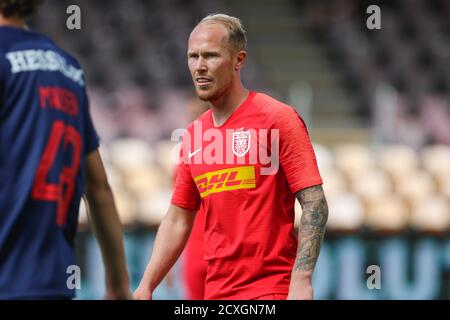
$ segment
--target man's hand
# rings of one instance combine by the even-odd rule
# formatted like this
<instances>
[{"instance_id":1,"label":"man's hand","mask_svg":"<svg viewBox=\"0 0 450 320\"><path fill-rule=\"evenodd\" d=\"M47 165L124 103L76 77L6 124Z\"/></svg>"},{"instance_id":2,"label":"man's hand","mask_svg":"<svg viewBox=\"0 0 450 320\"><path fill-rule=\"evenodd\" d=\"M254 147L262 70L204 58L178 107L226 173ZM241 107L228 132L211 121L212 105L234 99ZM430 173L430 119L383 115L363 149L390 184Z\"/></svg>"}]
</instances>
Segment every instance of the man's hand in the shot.
<instances>
[{"instance_id":1,"label":"man's hand","mask_svg":"<svg viewBox=\"0 0 450 320\"><path fill-rule=\"evenodd\" d=\"M306 280L301 280L295 281L296 285L293 285L290 289L287 299L288 300L312 300L313 298L313 290L312 283L310 279L304 279Z\"/></svg>"},{"instance_id":2,"label":"man's hand","mask_svg":"<svg viewBox=\"0 0 450 320\"><path fill-rule=\"evenodd\" d=\"M146 288L141 285L139 285L139 286L135 291L133 295L134 299L137 300L152 300L152 292L150 289Z\"/></svg>"}]
</instances>

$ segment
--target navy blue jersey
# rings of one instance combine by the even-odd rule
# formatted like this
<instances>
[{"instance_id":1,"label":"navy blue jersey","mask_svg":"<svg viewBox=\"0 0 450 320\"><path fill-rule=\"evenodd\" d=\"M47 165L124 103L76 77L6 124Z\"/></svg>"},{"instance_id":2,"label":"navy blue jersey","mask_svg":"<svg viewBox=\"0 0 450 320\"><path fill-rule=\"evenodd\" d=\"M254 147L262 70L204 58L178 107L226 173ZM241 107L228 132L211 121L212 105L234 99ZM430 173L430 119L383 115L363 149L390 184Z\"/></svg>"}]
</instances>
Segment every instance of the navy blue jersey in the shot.
<instances>
[{"instance_id":1,"label":"navy blue jersey","mask_svg":"<svg viewBox=\"0 0 450 320\"><path fill-rule=\"evenodd\" d=\"M0 299L13 298L73 297L75 292L67 287L68 267L76 264L74 249L74 237L76 233L79 206L85 183L85 158L88 153L98 148L98 140L90 117L83 73L79 63L45 36L30 31L8 27L0 27Z\"/></svg>"}]
</instances>

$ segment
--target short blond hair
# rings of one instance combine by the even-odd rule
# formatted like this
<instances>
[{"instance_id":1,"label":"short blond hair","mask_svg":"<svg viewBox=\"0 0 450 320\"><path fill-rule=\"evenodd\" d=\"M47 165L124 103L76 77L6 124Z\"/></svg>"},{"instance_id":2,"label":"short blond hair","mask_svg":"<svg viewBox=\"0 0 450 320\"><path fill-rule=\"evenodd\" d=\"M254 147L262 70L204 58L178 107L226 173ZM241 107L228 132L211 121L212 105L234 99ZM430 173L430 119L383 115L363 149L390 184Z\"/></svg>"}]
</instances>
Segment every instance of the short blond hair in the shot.
<instances>
[{"instance_id":1,"label":"short blond hair","mask_svg":"<svg viewBox=\"0 0 450 320\"><path fill-rule=\"evenodd\" d=\"M224 14L216 13L208 15L201 20L197 25L197 26L203 23L219 23L226 27L228 34L228 38L229 42L234 50L239 51L246 49L247 40L246 36L246 32L242 24L240 19L235 17Z\"/></svg>"}]
</instances>

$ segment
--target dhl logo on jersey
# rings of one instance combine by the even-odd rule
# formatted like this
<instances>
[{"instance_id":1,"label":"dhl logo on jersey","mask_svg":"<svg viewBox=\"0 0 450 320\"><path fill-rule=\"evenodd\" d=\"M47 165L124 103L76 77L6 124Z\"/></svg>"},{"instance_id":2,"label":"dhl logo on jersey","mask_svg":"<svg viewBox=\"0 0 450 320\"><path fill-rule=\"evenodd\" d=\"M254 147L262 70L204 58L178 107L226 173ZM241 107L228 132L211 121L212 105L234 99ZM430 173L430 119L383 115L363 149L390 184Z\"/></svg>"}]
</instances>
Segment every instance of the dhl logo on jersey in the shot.
<instances>
[{"instance_id":1,"label":"dhl logo on jersey","mask_svg":"<svg viewBox=\"0 0 450 320\"><path fill-rule=\"evenodd\" d=\"M236 167L205 173L194 178L201 197L203 198L213 193L217 193L225 191L241 189L248 189L256 187L255 172L254 166L244 166L240 167Z\"/></svg>"}]
</instances>

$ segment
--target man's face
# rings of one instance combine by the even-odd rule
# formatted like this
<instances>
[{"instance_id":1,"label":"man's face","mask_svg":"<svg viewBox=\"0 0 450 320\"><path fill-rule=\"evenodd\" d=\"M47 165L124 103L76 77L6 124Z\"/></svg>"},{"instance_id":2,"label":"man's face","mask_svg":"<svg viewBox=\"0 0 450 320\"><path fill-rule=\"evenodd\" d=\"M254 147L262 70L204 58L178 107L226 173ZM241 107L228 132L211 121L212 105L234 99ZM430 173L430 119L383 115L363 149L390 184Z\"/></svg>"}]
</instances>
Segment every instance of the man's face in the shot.
<instances>
[{"instance_id":1,"label":"man's face","mask_svg":"<svg viewBox=\"0 0 450 320\"><path fill-rule=\"evenodd\" d=\"M230 48L229 44L227 31L223 25L216 23L204 23L197 26L191 33L188 44L188 64L197 94L200 99L206 101L214 100L219 98L230 89L233 83L235 71L235 56Z\"/></svg>"}]
</instances>

